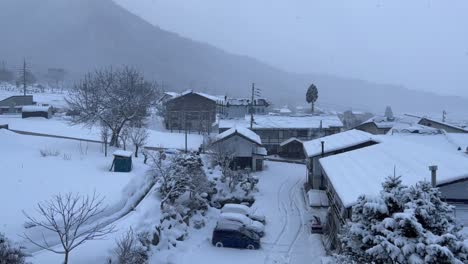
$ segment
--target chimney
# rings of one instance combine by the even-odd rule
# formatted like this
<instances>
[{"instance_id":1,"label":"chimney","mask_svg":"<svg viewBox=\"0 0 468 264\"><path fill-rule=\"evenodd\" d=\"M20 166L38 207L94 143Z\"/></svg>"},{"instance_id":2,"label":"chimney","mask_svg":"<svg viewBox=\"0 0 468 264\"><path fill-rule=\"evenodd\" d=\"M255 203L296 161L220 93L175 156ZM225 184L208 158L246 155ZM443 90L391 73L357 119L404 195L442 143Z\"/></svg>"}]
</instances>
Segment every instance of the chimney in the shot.
<instances>
[{"instance_id":1,"label":"chimney","mask_svg":"<svg viewBox=\"0 0 468 264\"><path fill-rule=\"evenodd\" d=\"M325 142L323 141L321 141L321 155L323 158L325 153L324 148Z\"/></svg>"},{"instance_id":2,"label":"chimney","mask_svg":"<svg viewBox=\"0 0 468 264\"><path fill-rule=\"evenodd\" d=\"M434 187L436 187L437 174L438 166L434 165L430 166L429 165L429 169L431 172L431 181L432 187L436 188Z\"/></svg>"}]
</instances>

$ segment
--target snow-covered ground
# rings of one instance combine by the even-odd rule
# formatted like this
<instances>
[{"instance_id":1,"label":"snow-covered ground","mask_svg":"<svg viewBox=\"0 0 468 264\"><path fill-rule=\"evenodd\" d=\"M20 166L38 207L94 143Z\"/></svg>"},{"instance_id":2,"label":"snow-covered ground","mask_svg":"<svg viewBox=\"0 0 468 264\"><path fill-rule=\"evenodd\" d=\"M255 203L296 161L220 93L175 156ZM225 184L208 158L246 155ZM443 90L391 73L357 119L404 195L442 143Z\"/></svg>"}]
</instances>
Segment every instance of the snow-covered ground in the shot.
<instances>
[{"instance_id":1,"label":"snow-covered ground","mask_svg":"<svg viewBox=\"0 0 468 264\"><path fill-rule=\"evenodd\" d=\"M48 200L55 194L71 192L91 196L94 192L104 198L104 202L108 207L104 215L109 217L124 210L134 196L144 189L148 181L146 180L148 167L142 163L142 159L134 159L134 170L130 173L120 173L108 172L112 162L112 156L105 157L101 148L101 144L79 142L79 141L20 135L0 128L0 173L2 177L0 188L0 211L2 215L0 219L0 232L4 233L10 238L17 241L21 240L20 236L24 231L23 225L26 219L22 210L35 217L35 207L38 202ZM50 156L44 156L41 152L51 154ZM34 247L29 249L35 251Z\"/></svg>"},{"instance_id":2,"label":"snow-covered ground","mask_svg":"<svg viewBox=\"0 0 468 264\"><path fill-rule=\"evenodd\" d=\"M260 180L258 187L260 192L256 195L256 201L253 206L259 214L264 214L267 220L265 237L262 238L262 248L258 250L245 250L222 248L217 248L211 245L211 235L219 215L219 210L210 209L207 214L207 225L199 230L191 229L187 240L179 244L176 249L168 251L154 251L150 263L170 263L177 264L200 263L252 264L261 263L321 263L321 257L326 256L321 241L320 235L310 234L309 221L316 212L307 208L302 189L305 178L305 165L271 162L266 162L266 170L257 174ZM72 253L70 259L72 264L89 263L105 263L106 257L110 255L112 250L115 245L114 241L130 227L136 231L147 230L159 222L158 197L157 199L154 189L140 204L135 210L120 220L116 222L117 232L109 236L106 240L90 241ZM62 256L47 252L41 252L30 259L35 263L59 263Z\"/></svg>"}]
</instances>

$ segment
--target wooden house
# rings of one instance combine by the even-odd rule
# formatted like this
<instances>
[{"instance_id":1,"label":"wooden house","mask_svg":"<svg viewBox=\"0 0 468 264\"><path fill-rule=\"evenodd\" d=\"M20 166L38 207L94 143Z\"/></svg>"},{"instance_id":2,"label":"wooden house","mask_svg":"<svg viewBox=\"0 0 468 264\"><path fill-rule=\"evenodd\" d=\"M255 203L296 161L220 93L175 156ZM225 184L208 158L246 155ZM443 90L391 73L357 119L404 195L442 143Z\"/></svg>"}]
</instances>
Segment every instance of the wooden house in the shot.
<instances>
[{"instance_id":1,"label":"wooden house","mask_svg":"<svg viewBox=\"0 0 468 264\"><path fill-rule=\"evenodd\" d=\"M263 170L263 160L267 153L266 150L262 145L260 137L252 131L246 128L238 127L240 128L232 128L216 136L215 140L212 144L213 149L220 154L233 157L233 161L231 165L233 169L242 169L249 168L253 171L259 171Z\"/></svg>"},{"instance_id":2,"label":"wooden house","mask_svg":"<svg viewBox=\"0 0 468 264\"><path fill-rule=\"evenodd\" d=\"M379 144L319 159L323 176L323 186L326 191L329 201L329 207L324 238L325 245L330 249L339 247L338 235L343 225L352 215L352 208L360 195L378 195L382 188L382 184L387 177L395 174L401 176L404 185L412 185L420 181L432 182L432 174L428 167L432 165L439 165L433 184L439 188L445 200L455 205L468 203L468 197L466 193L468 186L468 156L456 151L446 151L445 147L440 148L439 143L430 136L421 136L421 142L415 143L406 137L399 137L385 136ZM447 147L451 147L451 143L447 141ZM425 144L421 144L424 140Z\"/></svg>"},{"instance_id":3,"label":"wooden house","mask_svg":"<svg viewBox=\"0 0 468 264\"><path fill-rule=\"evenodd\" d=\"M319 159L330 156L366 147L377 144L379 142L372 134L358 130L349 130L347 131L309 141L303 142L303 150L307 160L307 174L308 184L314 189L325 189L323 172L320 164Z\"/></svg>"},{"instance_id":4,"label":"wooden house","mask_svg":"<svg viewBox=\"0 0 468 264\"><path fill-rule=\"evenodd\" d=\"M276 154L280 151L280 144L293 137L303 141L310 140L324 136L334 134L340 132L343 125L340 119L334 115L305 115L285 116L268 114L270 115L254 115L253 125L251 130L260 136L263 145L267 150L269 155ZM223 119L219 121L219 132L221 133L234 127L239 127L250 128L250 116L246 116L244 119Z\"/></svg>"},{"instance_id":5,"label":"wooden house","mask_svg":"<svg viewBox=\"0 0 468 264\"><path fill-rule=\"evenodd\" d=\"M38 117L42 117L48 119L52 117L52 107L50 106L41 106L33 105L31 106L23 106L22 109L22 118Z\"/></svg>"},{"instance_id":6,"label":"wooden house","mask_svg":"<svg viewBox=\"0 0 468 264\"><path fill-rule=\"evenodd\" d=\"M133 169L132 158L133 152L120 150L118 150L113 153L114 159L112 165L110 169L111 171L118 172L129 172Z\"/></svg>"},{"instance_id":7,"label":"wooden house","mask_svg":"<svg viewBox=\"0 0 468 264\"><path fill-rule=\"evenodd\" d=\"M223 108L223 99L218 97L191 91L187 91L169 100L164 103L164 119L166 128L172 131L177 131L181 132L186 130L189 132L208 133L212 132L214 124L216 126L217 115Z\"/></svg>"}]
</instances>

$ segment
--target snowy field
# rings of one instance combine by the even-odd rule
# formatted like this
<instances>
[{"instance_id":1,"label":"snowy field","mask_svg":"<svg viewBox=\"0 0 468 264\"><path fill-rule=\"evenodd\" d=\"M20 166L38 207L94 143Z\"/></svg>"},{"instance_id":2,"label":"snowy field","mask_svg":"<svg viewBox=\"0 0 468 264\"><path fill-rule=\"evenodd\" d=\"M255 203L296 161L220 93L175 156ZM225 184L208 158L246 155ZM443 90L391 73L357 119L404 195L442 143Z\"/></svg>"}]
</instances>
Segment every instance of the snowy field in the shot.
<instances>
[{"instance_id":1,"label":"snowy field","mask_svg":"<svg viewBox=\"0 0 468 264\"><path fill-rule=\"evenodd\" d=\"M67 117L54 117L51 119L39 118L32 118L22 119L20 115L0 115L0 124L9 124L9 129L43 134L59 136L77 138L87 140L93 140L100 141L100 131L96 128L89 129L80 125L71 125ZM185 145L185 135L182 133L171 133L167 131L150 129L148 131L150 135L148 140L146 146L151 147L158 147L176 149L184 149ZM198 134L188 134L188 148L196 151L203 142L203 136ZM157 123L160 120L156 120Z\"/></svg>"},{"instance_id":2,"label":"snowy field","mask_svg":"<svg viewBox=\"0 0 468 264\"><path fill-rule=\"evenodd\" d=\"M169 251L153 251L150 263L165 263L180 264L205 263L242 264L275 263L279 264L288 263L296 264L309 263L321 263L321 257L326 256L321 241L320 235L310 233L309 221L315 212L307 208L302 190L302 186L305 180L305 165L270 162L266 162L266 170L257 174L260 180L259 186L260 192L256 195L257 200L253 206L258 212L265 215L267 220L265 237L262 238L262 248L258 250L245 250L222 248L216 248L211 245L211 235L220 212L215 209L210 209L207 215L208 222L206 226L199 230L191 229L187 240L179 244L176 249ZM72 253L70 258L72 264L99 263L105 263L106 257L110 255L116 238L120 237L131 226L135 231L146 230L159 221L158 201L154 189L140 204L135 210L116 223L118 231L104 240L89 242ZM40 252L30 259L36 264L60 263L61 256L48 252Z\"/></svg>"},{"instance_id":3,"label":"snowy field","mask_svg":"<svg viewBox=\"0 0 468 264\"><path fill-rule=\"evenodd\" d=\"M126 207L135 195L145 188L147 166L143 164L141 159L134 159L134 170L130 173L120 173L108 172L112 162L112 156L105 157L101 149L101 144L78 142L80 141L58 139L20 135L0 128L0 164L2 180L0 187L0 200L5 202L0 203L0 211L2 215L0 219L0 230L13 240L21 240L20 236L24 231L23 225L25 221L24 211L34 216L36 203L50 199L52 195L70 192L91 196L94 192L104 198L104 202L108 207L104 216L110 217L114 214L119 213ZM48 152L51 156L41 156L41 152Z\"/></svg>"}]
</instances>

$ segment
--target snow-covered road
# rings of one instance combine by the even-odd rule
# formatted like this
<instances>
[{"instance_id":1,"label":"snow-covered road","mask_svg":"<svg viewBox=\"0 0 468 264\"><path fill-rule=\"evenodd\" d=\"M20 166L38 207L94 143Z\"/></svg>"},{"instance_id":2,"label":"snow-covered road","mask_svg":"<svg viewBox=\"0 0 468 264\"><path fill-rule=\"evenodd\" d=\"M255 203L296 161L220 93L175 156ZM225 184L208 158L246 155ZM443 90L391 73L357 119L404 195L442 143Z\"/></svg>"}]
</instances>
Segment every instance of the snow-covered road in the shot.
<instances>
[{"instance_id":1,"label":"snow-covered road","mask_svg":"<svg viewBox=\"0 0 468 264\"><path fill-rule=\"evenodd\" d=\"M305 165L274 162L267 162L267 169L259 175L261 180L259 186L261 195L257 199L255 206L259 207L259 212L264 213L268 219L268 223L266 227L266 236L262 239L262 243L265 254L264 263L321 263L321 256L325 256L325 251L321 243L320 235L314 235L310 233L310 220L314 212L307 208L303 193L303 187L305 180Z\"/></svg>"}]
</instances>

